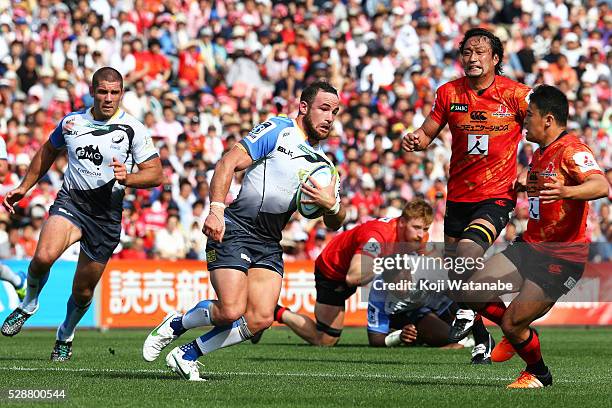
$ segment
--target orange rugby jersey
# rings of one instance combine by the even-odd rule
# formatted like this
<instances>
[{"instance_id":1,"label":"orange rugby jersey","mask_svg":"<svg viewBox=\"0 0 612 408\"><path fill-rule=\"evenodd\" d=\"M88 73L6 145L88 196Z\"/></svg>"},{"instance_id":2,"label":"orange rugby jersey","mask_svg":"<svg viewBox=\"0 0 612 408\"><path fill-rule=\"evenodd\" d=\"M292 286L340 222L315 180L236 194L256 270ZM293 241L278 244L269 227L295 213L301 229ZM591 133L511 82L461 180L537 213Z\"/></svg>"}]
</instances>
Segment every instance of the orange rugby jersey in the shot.
<instances>
[{"instance_id":1,"label":"orange rugby jersey","mask_svg":"<svg viewBox=\"0 0 612 408\"><path fill-rule=\"evenodd\" d=\"M529 87L502 76L496 75L493 84L479 95L469 87L466 76L443 85L436 91L436 98L429 116L442 127L448 122L452 137L452 152L448 185L448 200L462 202L475 202L493 198L515 199L513 185L516 178L517 148L522 136L522 128L528 104Z\"/></svg>"},{"instance_id":2,"label":"orange rugby jersey","mask_svg":"<svg viewBox=\"0 0 612 408\"><path fill-rule=\"evenodd\" d=\"M546 204L540 202L539 195L544 183L552 182L553 177L569 187L581 184L586 178L593 174L603 174L594 158L593 153L578 137L564 134L544 149L539 149L534 153L527 178L527 189L529 204L529 219L527 228L522 238L536 249L559 258L575 262L584 262L588 253L587 238L585 232L589 205L587 201L573 200L559 200Z\"/></svg>"},{"instance_id":3,"label":"orange rugby jersey","mask_svg":"<svg viewBox=\"0 0 612 408\"><path fill-rule=\"evenodd\" d=\"M315 262L316 269L328 279L336 281L345 281L354 254L360 254L374 258L391 255L393 251L400 249L393 244L398 243L397 232L397 226L398 218L383 218L369 221L354 228L336 235L326 246ZM429 236L426 231L423 238L424 243L428 241Z\"/></svg>"}]
</instances>

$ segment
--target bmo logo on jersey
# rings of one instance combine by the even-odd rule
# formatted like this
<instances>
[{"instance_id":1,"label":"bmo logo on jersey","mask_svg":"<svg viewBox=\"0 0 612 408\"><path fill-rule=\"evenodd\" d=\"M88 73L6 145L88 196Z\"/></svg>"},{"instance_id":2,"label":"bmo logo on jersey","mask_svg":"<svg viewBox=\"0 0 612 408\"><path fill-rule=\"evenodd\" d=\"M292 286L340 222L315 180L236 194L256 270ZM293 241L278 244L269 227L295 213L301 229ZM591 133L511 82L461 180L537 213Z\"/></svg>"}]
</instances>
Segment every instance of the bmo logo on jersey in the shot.
<instances>
[{"instance_id":1,"label":"bmo logo on jersey","mask_svg":"<svg viewBox=\"0 0 612 408\"><path fill-rule=\"evenodd\" d=\"M78 159L81 160L89 160L98 166L102 164L103 160L103 156L101 154L98 145L94 149L93 145L90 145L82 147L78 147L75 152Z\"/></svg>"}]
</instances>

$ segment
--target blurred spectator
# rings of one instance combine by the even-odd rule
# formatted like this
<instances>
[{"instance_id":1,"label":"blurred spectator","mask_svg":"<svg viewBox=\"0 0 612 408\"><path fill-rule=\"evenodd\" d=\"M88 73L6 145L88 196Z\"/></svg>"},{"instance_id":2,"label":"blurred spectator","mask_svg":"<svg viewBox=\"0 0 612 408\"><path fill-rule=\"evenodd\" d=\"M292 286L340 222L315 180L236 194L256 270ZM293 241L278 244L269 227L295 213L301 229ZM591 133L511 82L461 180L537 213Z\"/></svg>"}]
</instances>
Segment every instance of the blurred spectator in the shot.
<instances>
[{"instance_id":1,"label":"blurred spectator","mask_svg":"<svg viewBox=\"0 0 612 408\"><path fill-rule=\"evenodd\" d=\"M184 258L187 253L187 245L184 236L179 227L179 218L174 215L170 215L167 219L165 227L157 232L155 238L155 244L154 251L157 256L162 259L173 260Z\"/></svg>"},{"instance_id":2,"label":"blurred spectator","mask_svg":"<svg viewBox=\"0 0 612 408\"><path fill-rule=\"evenodd\" d=\"M142 120L160 150L167 182L161 189L125 195L130 214L124 228L120 257L153 257L157 231L166 230L169 214L178 215L185 237L185 256L200 258L205 236L198 230L208 209L208 178L222 154L232 148L255 125L278 113L295 117L302 88L315 78L324 77L339 89L342 107L325 150L340 170L342 199L347 208L347 227L378 216L395 216L405 202L422 195L435 206L430 239L441 239L450 154L450 134L445 128L427 151L411 156L400 151L401 135L418 127L431 109L437 87L464 74L457 60L457 49L464 32L474 25L492 28L505 45L504 73L531 86L544 83L560 87L570 100L569 130L581 136L594 152L601 168L612 168L611 46L612 12L607 2L550 0L487 2L479 0L401 2L391 1L272 2L252 0L237 2L227 0L170 2L136 0L132 2L97 0L67 3L57 2L6 2L0 10L0 131L9 152L9 172L3 180L2 192L18 184L33 155L67 112L92 106L88 91L92 73L99 65L111 65L125 75L125 94L122 108ZM43 218L32 216L42 208L47 209L62 184L67 161L62 153L14 218L0 211L0 254L26 256L24 235L36 235ZM313 258L325 241L318 225L295 216L285 246L289 259ZM610 242L610 200L595 203L590 218L590 236L594 242ZM513 222L504 233L507 239L523 231L527 220L524 197L520 196ZM528 165L534 150L530 143L522 143L519 152L520 169ZM240 173L233 179L227 203L238 194Z\"/></svg>"}]
</instances>

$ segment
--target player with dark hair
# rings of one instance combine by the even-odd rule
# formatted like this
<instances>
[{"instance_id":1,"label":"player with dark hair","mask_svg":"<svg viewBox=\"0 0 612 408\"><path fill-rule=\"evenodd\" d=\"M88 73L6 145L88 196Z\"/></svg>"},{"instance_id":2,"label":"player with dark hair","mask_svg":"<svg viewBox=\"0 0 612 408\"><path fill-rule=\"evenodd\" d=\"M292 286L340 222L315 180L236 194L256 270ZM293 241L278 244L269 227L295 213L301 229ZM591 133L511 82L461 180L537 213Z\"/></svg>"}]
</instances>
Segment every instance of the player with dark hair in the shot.
<instances>
[{"instance_id":1,"label":"player with dark hair","mask_svg":"<svg viewBox=\"0 0 612 408\"><path fill-rule=\"evenodd\" d=\"M90 91L95 101L91 109L71 113L63 118L52 133L49 139L35 155L20 185L5 196L3 205L10 213L14 213L14 207L48 170L60 153L66 150L68 154L68 167L61 190L49 211L50 216L43 226L35 253L28 270L26 295L20 306L7 317L1 329L3 336L14 336L20 331L27 319L39 309L38 298L48 278L51 267L68 247L79 240L81 249L64 322L58 327L55 345L51 355L52 361L65 361L72 357L72 343L76 326L90 306L96 286L120 238L122 205L125 187L148 188L160 185L163 179L161 162L152 141L142 123L119 108L123 93L122 76L114 68L104 67L96 71ZM138 167L138 172L133 172L134 166Z\"/></svg>"},{"instance_id":2,"label":"player with dark hair","mask_svg":"<svg viewBox=\"0 0 612 408\"><path fill-rule=\"evenodd\" d=\"M493 352L493 361L505 361L517 353L528 365L516 381L510 384L507 388L539 388L552 385L552 375L542 359L538 334L530 325L534 321L548 312L560 296L570 291L581 277L588 257L588 240L585 233L589 207L588 201L608 196L609 186L589 147L577 137L567 134L568 101L563 92L553 86L541 85L536 87L531 95L525 123L527 140L537 143L540 147L534 154L529 167L526 185L530 209L530 216L525 233L503 252L494 256L486 262L485 268L476 272L470 280L479 283L499 280L513 285L509 292L519 292L507 308L497 298L504 293L478 292L465 294L472 308L500 326L505 336Z\"/></svg>"},{"instance_id":3,"label":"player with dark hair","mask_svg":"<svg viewBox=\"0 0 612 408\"><path fill-rule=\"evenodd\" d=\"M438 88L432 110L420 128L404 137L403 148L408 151L424 150L448 123L452 137L452 152L448 185L448 194L444 226L447 255L475 259L481 257L496 239L509 220L516 198L514 184L517 174L517 147L522 137L521 133L528 102L529 87L500 75L504 50L499 39L487 30L477 28L467 31L460 45L460 59L466 76L447 83ZM472 362L476 364L490 363L490 352L494 342L486 330L479 315L474 318L474 311L461 307L452 326L449 340L456 342L463 338L473 329L477 346ZM461 275L449 270L449 277L458 280L465 280L473 270ZM460 294L454 293L455 297L459 300Z\"/></svg>"},{"instance_id":4,"label":"player with dark hair","mask_svg":"<svg viewBox=\"0 0 612 408\"><path fill-rule=\"evenodd\" d=\"M328 137L339 108L339 98L336 90L327 83L318 81L313 83L304 89L300 100L298 116L295 120L280 116L271 118L257 126L217 163L210 187L211 210L202 231L209 237L206 253L211 282L219 300L203 300L183 315L172 313L147 337L143 347L143 357L148 361L154 361L166 346L189 329L213 325L213 329L196 340L173 349L166 357L166 364L184 378L190 380L200 380L197 359L220 348L234 345L249 339L272 324L274 312L280 293L284 268L280 243L282 230L297 208L296 197L299 188L313 199L301 202L315 204L324 209L324 222L328 228L339 229L345 217L345 211L340 205L337 173L328 187L322 187L310 178L314 187L305 184L304 175L323 164L333 168L333 164L324 153L320 143ZM224 203L234 172L246 170L240 193L236 200L226 209Z\"/></svg>"},{"instance_id":5,"label":"player with dark hair","mask_svg":"<svg viewBox=\"0 0 612 408\"><path fill-rule=\"evenodd\" d=\"M278 306L275 311L275 320L288 326L299 336L311 344L326 346L334 346L338 341L344 326L345 304L346 300L355 293L358 287L366 285L374 278L374 259L396 251L400 248L416 253L422 243L427 241L427 231L433 219L433 211L430 205L420 199L406 205L400 218L386 218L370 221L337 235L326 246L315 262L316 303L314 312L316 322L306 315L295 313L284 307Z\"/></svg>"}]
</instances>

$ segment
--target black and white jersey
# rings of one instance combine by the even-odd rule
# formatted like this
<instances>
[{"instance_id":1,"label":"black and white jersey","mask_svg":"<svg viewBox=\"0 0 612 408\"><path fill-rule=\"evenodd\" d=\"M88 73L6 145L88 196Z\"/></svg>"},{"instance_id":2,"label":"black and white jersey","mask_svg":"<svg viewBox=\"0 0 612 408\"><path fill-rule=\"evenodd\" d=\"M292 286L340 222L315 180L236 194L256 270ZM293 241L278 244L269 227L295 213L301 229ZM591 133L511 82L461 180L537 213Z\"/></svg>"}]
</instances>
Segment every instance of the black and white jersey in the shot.
<instances>
[{"instance_id":1,"label":"black and white jersey","mask_svg":"<svg viewBox=\"0 0 612 408\"><path fill-rule=\"evenodd\" d=\"M68 153L68 166L58 198L68 196L77 208L98 221L121 222L122 204L125 186L116 183L113 169L110 165L113 158L125 164L128 172L133 172L135 165L159 156L143 124L129 114L119 109L108 121L95 121L89 109L71 113L64 117L50 136L50 142L57 149L66 148Z\"/></svg>"}]
</instances>

